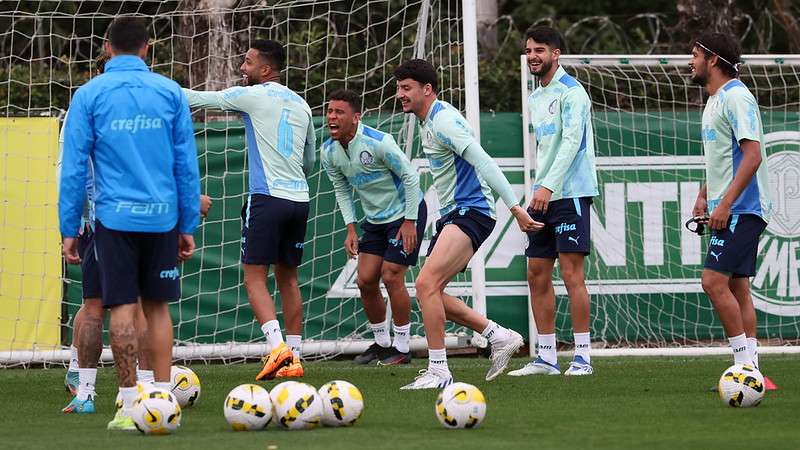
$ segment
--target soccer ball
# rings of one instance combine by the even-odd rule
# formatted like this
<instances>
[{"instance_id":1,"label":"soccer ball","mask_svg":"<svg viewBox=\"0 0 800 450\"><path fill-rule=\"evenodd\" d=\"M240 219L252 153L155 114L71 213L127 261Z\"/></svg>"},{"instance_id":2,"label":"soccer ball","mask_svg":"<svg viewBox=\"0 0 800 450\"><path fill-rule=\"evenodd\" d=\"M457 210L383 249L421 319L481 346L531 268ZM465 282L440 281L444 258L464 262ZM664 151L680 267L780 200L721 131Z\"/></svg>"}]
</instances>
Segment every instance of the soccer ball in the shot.
<instances>
[{"instance_id":1,"label":"soccer ball","mask_svg":"<svg viewBox=\"0 0 800 450\"><path fill-rule=\"evenodd\" d=\"M275 413L275 419L284 427L291 430L312 429L319 425L323 412L322 403L315 388L308 384L290 381L277 384L270 393Z\"/></svg>"},{"instance_id":2,"label":"soccer ball","mask_svg":"<svg viewBox=\"0 0 800 450\"><path fill-rule=\"evenodd\" d=\"M751 407L759 405L764 398L765 388L763 375L754 367L750 365L735 364L724 371L719 381L718 390L720 398L724 403L733 407Z\"/></svg>"},{"instance_id":3,"label":"soccer ball","mask_svg":"<svg viewBox=\"0 0 800 450\"><path fill-rule=\"evenodd\" d=\"M260 430L266 428L272 418L272 402L268 391L260 386L253 384L243 384L231 390L225 400L224 407L224 415L226 419L235 431L241 431Z\"/></svg>"},{"instance_id":4,"label":"soccer ball","mask_svg":"<svg viewBox=\"0 0 800 450\"><path fill-rule=\"evenodd\" d=\"M201 387L199 379L195 373L187 367L181 366L172 366L171 369L170 379L172 384L171 391L175 396L182 408L190 407L197 403L199 399L201 391Z\"/></svg>"},{"instance_id":5,"label":"soccer ball","mask_svg":"<svg viewBox=\"0 0 800 450\"><path fill-rule=\"evenodd\" d=\"M137 382L136 386L137 388L137 395L140 395L155 388L152 384L148 383ZM119 411L123 406L122 398L120 393L118 391L115 401L115 411Z\"/></svg>"},{"instance_id":6,"label":"soccer ball","mask_svg":"<svg viewBox=\"0 0 800 450\"><path fill-rule=\"evenodd\" d=\"M480 425L484 418L486 413L486 403L485 398L481 391L475 386L465 383L454 383L444 388L437 398L435 405L435 412L438 419L443 426L447 428L476 428Z\"/></svg>"},{"instance_id":7,"label":"soccer ball","mask_svg":"<svg viewBox=\"0 0 800 450\"><path fill-rule=\"evenodd\" d=\"M323 385L318 392L322 405L323 410L322 423L327 426L346 426L353 425L361 415L363 410L363 398L361 392L352 384L346 381L338 380L334 380Z\"/></svg>"},{"instance_id":8,"label":"soccer ball","mask_svg":"<svg viewBox=\"0 0 800 450\"><path fill-rule=\"evenodd\" d=\"M164 390L158 389L153 389L141 393L135 402L132 410L131 415L137 429L144 434L164 435L169 434L174 431L180 426L181 416L181 408L173 394Z\"/></svg>"}]
</instances>

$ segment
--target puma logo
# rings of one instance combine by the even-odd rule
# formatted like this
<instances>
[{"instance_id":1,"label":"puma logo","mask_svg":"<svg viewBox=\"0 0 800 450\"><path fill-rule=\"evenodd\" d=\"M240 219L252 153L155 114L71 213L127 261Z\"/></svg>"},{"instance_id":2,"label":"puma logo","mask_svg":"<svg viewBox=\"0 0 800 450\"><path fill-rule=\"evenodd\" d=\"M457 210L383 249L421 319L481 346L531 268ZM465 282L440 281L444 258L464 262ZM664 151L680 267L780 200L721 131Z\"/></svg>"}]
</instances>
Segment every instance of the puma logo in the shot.
<instances>
[{"instance_id":1,"label":"puma logo","mask_svg":"<svg viewBox=\"0 0 800 450\"><path fill-rule=\"evenodd\" d=\"M714 257L717 262L719 262L719 257L720 257L722 252L718 253L712 252L714 251L709 251L709 254Z\"/></svg>"},{"instance_id":2,"label":"puma logo","mask_svg":"<svg viewBox=\"0 0 800 450\"><path fill-rule=\"evenodd\" d=\"M577 247L578 244L579 246L579 240L580 236L576 237L573 237L569 236L568 239L569 241L573 241Z\"/></svg>"}]
</instances>

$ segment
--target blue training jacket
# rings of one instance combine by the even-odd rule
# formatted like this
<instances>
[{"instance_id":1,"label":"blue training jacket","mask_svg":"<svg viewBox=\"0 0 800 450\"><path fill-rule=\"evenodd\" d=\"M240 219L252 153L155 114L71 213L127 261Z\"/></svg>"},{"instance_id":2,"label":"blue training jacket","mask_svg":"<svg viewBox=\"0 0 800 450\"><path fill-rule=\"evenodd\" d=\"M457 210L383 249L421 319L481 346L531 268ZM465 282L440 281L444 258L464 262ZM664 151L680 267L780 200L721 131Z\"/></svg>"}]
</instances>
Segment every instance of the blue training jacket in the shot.
<instances>
[{"instance_id":1,"label":"blue training jacket","mask_svg":"<svg viewBox=\"0 0 800 450\"><path fill-rule=\"evenodd\" d=\"M73 97L65 127L59 203L60 231L64 237L77 237L81 222L86 182L88 158L92 159L96 177L96 218L107 228L120 231L143 232L165 232L177 227L180 233L191 234L199 224L199 202L200 188L196 148L188 101L177 83L163 76L150 72L143 60L136 56L121 55L113 58L105 65L105 73L96 77L78 89Z\"/></svg>"}]
</instances>

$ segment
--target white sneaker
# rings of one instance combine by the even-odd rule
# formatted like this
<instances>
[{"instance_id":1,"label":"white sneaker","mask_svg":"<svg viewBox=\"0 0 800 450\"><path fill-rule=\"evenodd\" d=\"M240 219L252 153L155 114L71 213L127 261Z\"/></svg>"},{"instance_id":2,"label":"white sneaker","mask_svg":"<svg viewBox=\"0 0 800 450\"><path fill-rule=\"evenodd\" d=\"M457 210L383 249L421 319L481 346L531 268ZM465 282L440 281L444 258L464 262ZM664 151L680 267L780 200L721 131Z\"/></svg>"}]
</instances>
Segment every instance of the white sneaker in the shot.
<instances>
[{"instance_id":1,"label":"white sneaker","mask_svg":"<svg viewBox=\"0 0 800 450\"><path fill-rule=\"evenodd\" d=\"M521 368L507 373L510 376L546 375L561 375L559 364L558 363L554 364L549 363L538 357L537 359L527 364Z\"/></svg>"},{"instance_id":2,"label":"white sneaker","mask_svg":"<svg viewBox=\"0 0 800 450\"><path fill-rule=\"evenodd\" d=\"M441 389L453 383L453 378L449 371L445 373L436 370L422 369L419 374L412 383L405 385L399 389L404 390L439 389Z\"/></svg>"},{"instance_id":3,"label":"white sneaker","mask_svg":"<svg viewBox=\"0 0 800 450\"><path fill-rule=\"evenodd\" d=\"M575 356L575 357L569 368L565 371L564 376L582 376L589 375L593 374L593 370L592 366L588 363L580 356Z\"/></svg>"},{"instance_id":4,"label":"white sneaker","mask_svg":"<svg viewBox=\"0 0 800 450\"><path fill-rule=\"evenodd\" d=\"M510 330L511 334L508 339L492 344L491 354L490 358L491 362L491 366L485 377L486 381L491 381L504 372L510 360L523 344L523 339L521 335L515 331Z\"/></svg>"}]
</instances>

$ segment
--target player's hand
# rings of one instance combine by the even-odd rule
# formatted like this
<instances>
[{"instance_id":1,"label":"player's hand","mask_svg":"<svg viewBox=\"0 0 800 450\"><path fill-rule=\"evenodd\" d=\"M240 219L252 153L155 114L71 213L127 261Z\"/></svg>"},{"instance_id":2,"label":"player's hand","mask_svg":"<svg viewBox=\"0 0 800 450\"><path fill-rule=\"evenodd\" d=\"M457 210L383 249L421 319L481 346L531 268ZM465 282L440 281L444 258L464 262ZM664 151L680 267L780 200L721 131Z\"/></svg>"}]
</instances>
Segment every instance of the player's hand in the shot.
<instances>
[{"instance_id":1,"label":"player's hand","mask_svg":"<svg viewBox=\"0 0 800 450\"><path fill-rule=\"evenodd\" d=\"M416 247L417 243L416 225L415 221L409 220L404 220L394 239L402 239L403 251L407 254L411 254Z\"/></svg>"},{"instance_id":2,"label":"player's hand","mask_svg":"<svg viewBox=\"0 0 800 450\"><path fill-rule=\"evenodd\" d=\"M708 221L709 227L713 230L721 230L725 228L730 217L731 212L730 209L730 205L723 201L716 207L714 209Z\"/></svg>"},{"instance_id":3,"label":"player's hand","mask_svg":"<svg viewBox=\"0 0 800 450\"><path fill-rule=\"evenodd\" d=\"M178 259L181 263L191 258L195 250L195 244L194 239L192 234L179 234L178 253Z\"/></svg>"},{"instance_id":4,"label":"player's hand","mask_svg":"<svg viewBox=\"0 0 800 450\"><path fill-rule=\"evenodd\" d=\"M213 203L211 198L206 195L200 195L200 214L202 219L205 219Z\"/></svg>"},{"instance_id":5,"label":"player's hand","mask_svg":"<svg viewBox=\"0 0 800 450\"><path fill-rule=\"evenodd\" d=\"M359 237L355 230L355 227L348 225L348 232L344 244L345 249L348 255L351 259L355 259L358 254L358 241Z\"/></svg>"},{"instance_id":6,"label":"player's hand","mask_svg":"<svg viewBox=\"0 0 800 450\"><path fill-rule=\"evenodd\" d=\"M531 218L527 211L518 205L512 207L510 211L515 218L521 231L525 232L532 231L537 231L543 228L544 224L536 221Z\"/></svg>"},{"instance_id":7,"label":"player's hand","mask_svg":"<svg viewBox=\"0 0 800 450\"><path fill-rule=\"evenodd\" d=\"M692 210L692 217L707 217L708 213L707 202L706 197L698 196Z\"/></svg>"},{"instance_id":8,"label":"player's hand","mask_svg":"<svg viewBox=\"0 0 800 450\"><path fill-rule=\"evenodd\" d=\"M62 252L67 263L70 264L81 264L81 259L78 250L78 239L74 237L64 237L62 243Z\"/></svg>"},{"instance_id":9,"label":"player's hand","mask_svg":"<svg viewBox=\"0 0 800 450\"><path fill-rule=\"evenodd\" d=\"M532 210L543 213L546 213L552 195L552 191L544 187L540 187L534 194L529 206Z\"/></svg>"}]
</instances>

